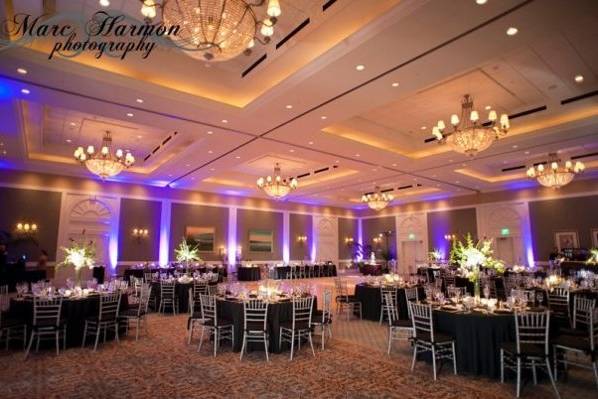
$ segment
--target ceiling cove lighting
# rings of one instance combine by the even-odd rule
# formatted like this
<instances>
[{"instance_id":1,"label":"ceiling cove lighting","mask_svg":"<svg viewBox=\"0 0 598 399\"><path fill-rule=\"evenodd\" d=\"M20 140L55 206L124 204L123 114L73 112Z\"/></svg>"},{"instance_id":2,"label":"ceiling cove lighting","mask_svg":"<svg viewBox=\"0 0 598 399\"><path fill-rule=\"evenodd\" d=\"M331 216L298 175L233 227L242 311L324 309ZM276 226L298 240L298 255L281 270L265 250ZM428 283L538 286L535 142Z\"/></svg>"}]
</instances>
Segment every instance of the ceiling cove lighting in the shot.
<instances>
[{"instance_id":1,"label":"ceiling cove lighting","mask_svg":"<svg viewBox=\"0 0 598 399\"><path fill-rule=\"evenodd\" d=\"M93 145L89 145L86 150L81 146L76 149L74 153L75 159L85 165L89 171L98 176L103 180L117 175L134 164L135 160L134 156L129 152L124 153L122 149L117 149L113 155L112 150L112 139L110 131L106 131L105 135L103 136L101 148L99 152L96 151Z\"/></svg>"},{"instance_id":2,"label":"ceiling cove lighting","mask_svg":"<svg viewBox=\"0 0 598 399\"><path fill-rule=\"evenodd\" d=\"M542 163L529 167L527 171L527 176L532 179L536 179L542 186L557 189L570 183L574 179L575 175L581 173L585 170L585 166L582 162L578 161L573 164L572 161L568 160L563 163L558 159L556 153L552 153L548 156L552 159L546 164Z\"/></svg>"},{"instance_id":3,"label":"ceiling cove lighting","mask_svg":"<svg viewBox=\"0 0 598 399\"><path fill-rule=\"evenodd\" d=\"M364 194L361 199L361 201L367 204L369 208L374 210L379 211L387 207L388 205L395 197L391 194L383 193L380 191L380 187L377 186L375 192L371 194Z\"/></svg>"},{"instance_id":4,"label":"ceiling cove lighting","mask_svg":"<svg viewBox=\"0 0 598 399\"><path fill-rule=\"evenodd\" d=\"M161 21L166 25L180 25L181 29L174 39L177 45L193 57L199 57L207 61L224 61L232 59L242 54L250 55L256 42L263 44L269 43L274 33L274 27L282 13L279 0L259 0L255 1L241 0L213 0L209 1L187 0L139 0L141 4L141 14L149 21L153 20L160 11Z\"/></svg>"},{"instance_id":5,"label":"ceiling cove lighting","mask_svg":"<svg viewBox=\"0 0 598 399\"><path fill-rule=\"evenodd\" d=\"M493 142L500 137L506 135L510 127L509 119L507 114L502 114L499 119L495 110L488 110L488 123L481 123L478 112L474 108L473 98L467 93L463 98L462 103L461 118L457 114L453 114L450 119L452 130L448 132L444 120L439 120L436 126L433 127L432 134L439 142L448 144L454 151L471 156L490 147Z\"/></svg>"},{"instance_id":6,"label":"ceiling cove lighting","mask_svg":"<svg viewBox=\"0 0 598 399\"><path fill-rule=\"evenodd\" d=\"M283 178L281 174L281 169L279 163L276 162L273 176L261 177L257 180L257 186L269 196L276 199L280 199L285 197L293 190L297 188L298 182L296 178Z\"/></svg>"}]
</instances>

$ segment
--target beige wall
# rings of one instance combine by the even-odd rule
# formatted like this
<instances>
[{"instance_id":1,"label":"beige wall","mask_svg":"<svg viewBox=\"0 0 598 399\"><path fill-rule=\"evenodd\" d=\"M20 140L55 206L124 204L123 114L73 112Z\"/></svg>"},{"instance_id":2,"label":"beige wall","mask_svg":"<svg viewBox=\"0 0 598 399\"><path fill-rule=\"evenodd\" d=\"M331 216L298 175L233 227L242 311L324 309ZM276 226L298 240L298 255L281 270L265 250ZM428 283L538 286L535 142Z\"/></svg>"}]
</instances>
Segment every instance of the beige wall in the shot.
<instances>
[{"instance_id":1,"label":"beige wall","mask_svg":"<svg viewBox=\"0 0 598 399\"><path fill-rule=\"evenodd\" d=\"M242 246L242 257L244 261L282 260L283 228L283 213L279 212L260 211L245 209L237 209L237 244ZM273 232L273 249L271 253L255 252L249 252L249 231L253 229L270 230Z\"/></svg>"},{"instance_id":2,"label":"beige wall","mask_svg":"<svg viewBox=\"0 0 598 399\"><path fill-rule=\"evenodd\" d=\"M456 209L443 211L431 212L427 214L428 244L428 251L438 249L448 258L451 246L450 242L444 239L444 234L455 234L459 239L463 239L466 234L470 233L473 239L477 241L477 229L476 208L465 208L463 209Z\"/></svg>"},{"instance_id":3,"label":"beige wall","mask_svg":"<svg viewBox=\"0 0 598 399\"><path fill-rule=\"evenodd\" d=\"M157 261L159 257L160 224L161 202L157 201L153 201L130 199L123 198L120 205L119 236L119 261ZM140 239L135 238L132 234L134 228L148 229L148 236Z\"/></svg>"},{"instance_id":4,"label":"beige wall","mask_svg":"<svg viewBox=\"0 0 598 399\"><path fill-rule=\"evenodd\" d=\"M312 229L313 219L311 215L297 214L290 213L289 218L289 236L290 260L306 260L310 259L310 253L311 243L313 239ZM301 244L297 239L298 236L307 236L307 242Z\"/></svg>"},{"instance_id":5,"label":"beige wall","mask_svg":"<svg viewBox=\"0 0 598 399\"><path fill-rule=\"evenodd\" d=\"M342 259L352 259L352 248L345 244L345 238L349 237L353 239L356 244L358 240L357 219L339 218L338 223L339 235L338 233L339 240L338 244L339 258Z\"/></svg>"},{"instance_id":6,"label":"beige wall","mask_svg":"<svg viewBox=\"0 0 598 399\"><path fill-rule=\"evenodd\" d=\"M396 259L396 234L395 217L381 217L379 218L373 218L363 219L362 224L362 237L364 246L371 245L377 252L386 249L386 241L385 237L380 245L374 245L373 238L386 231L392 231L393 233L388 239L388 248L392 253L394 258ZM368 257L370 254L364 254L364 257Z\"/></svg>"}]
</instances>

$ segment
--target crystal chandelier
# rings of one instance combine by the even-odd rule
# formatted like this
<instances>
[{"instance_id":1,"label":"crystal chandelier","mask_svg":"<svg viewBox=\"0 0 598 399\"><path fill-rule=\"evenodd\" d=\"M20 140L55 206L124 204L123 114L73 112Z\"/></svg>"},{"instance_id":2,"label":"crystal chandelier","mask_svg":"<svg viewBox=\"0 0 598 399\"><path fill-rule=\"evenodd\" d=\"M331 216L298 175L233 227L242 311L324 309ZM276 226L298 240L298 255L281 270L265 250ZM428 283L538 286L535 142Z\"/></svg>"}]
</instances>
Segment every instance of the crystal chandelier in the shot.
<instances>
[{"instance_id":1,"label":"crystal chandelier","mask_svg":"<svg viewBox=\"0 0 598 399\"><path fill-rule=\"evenodd\" d=\"M471 96L466 94L462 101L462 106L461 117L455 114L451 116L450 122L452 126L452 131L445 132L446 126L443 120L439 120L436 126L433 127L432 133L437 140L441 143L446 142L454 151L471 156L490 147L493 141L506 134L510 126L509 119L507 114L502 114L499 120L495 110L490 109L488 115L488 122L484 123L480 123L478 112L473 107L473 100Z\"/></svg>"},{"instance_id":2,"label":"crystal chandelier","mask_svg":"<svg viewBox=\"0 0 598 399\"><path fill-rule=\"evenodd\" d=\"M543 186L551 188L559 188L568 184L574 179L575 175L581 173L585 170L585 166L582 162L578 161L574 164L569 160L562 165L554 152L548 155L552 160L546 166L542 163L537 164L528 168L527 175L530 178L535 179Z\"/></svg>"},{"instance_id":3,"label":"crystal chandelier","mask_svg":"<svg viewBox=\"0 0 598 399\"><path fill-rule=\"evenodd\" d=\"M293 190L297 188L298 182L296 178L292 178L288 179L282 178L280 166L276 163L273 176L268 176L265 178L261 177L257 180L257 184L258 188L262 189L267 195L276 199L280 199L286 196Z\"/></svg>"},{"instance_id":4,"label":"crystal chandelier","mask_svg":"<svg viewBox=\"0 0 598 399\"><path fill-rule=\"evenodd\" d=\"M108 130L103 137L100 152L97 153L93 145L89 145L86 150L81 146L76 149L74 153L75 159L85 165L89 171L103 179L109 178L117 175L134 164L135 160L134 156L129 152L124 153L120 148L113 154L111 149L112 143L111 133Z\"/></svg>"},{"instance_id":5,"label":"crystal chandelier","mask_svg":"<svg viewBox=\"0 0 598 399\"><path fill-rule=\"evenodd\" d=\"M384 193L381 192L379 187L376 187L375 193L369 194L364 194L361 199L362 202L367 203L368 207L374 210L379 211L385 208L394 198L392 194Z\"/></svg>"},{"instance_id":6,"label":"crystal chandelier","mask_svg":"<svg viewBox=\"0 0 598 399\"><path fill-rule=\"evenodd\" d=\"M173 40L177 46L186 51L191 57L197 55L206 61L224 61L229 60L243 53L249 55L256 41L266 45L274 33L274 27L281 12L279 0L268 0L265 19L261 19L256 16L256 10L265 4L266 0L257 0L253 2L246 0L142 0L141 13L149 22L156 17L158 8L161 12L162 22L168 26L179 25L180 30ZM258 28L263 39L257 35Z\"/></svg>"}]
</instances>

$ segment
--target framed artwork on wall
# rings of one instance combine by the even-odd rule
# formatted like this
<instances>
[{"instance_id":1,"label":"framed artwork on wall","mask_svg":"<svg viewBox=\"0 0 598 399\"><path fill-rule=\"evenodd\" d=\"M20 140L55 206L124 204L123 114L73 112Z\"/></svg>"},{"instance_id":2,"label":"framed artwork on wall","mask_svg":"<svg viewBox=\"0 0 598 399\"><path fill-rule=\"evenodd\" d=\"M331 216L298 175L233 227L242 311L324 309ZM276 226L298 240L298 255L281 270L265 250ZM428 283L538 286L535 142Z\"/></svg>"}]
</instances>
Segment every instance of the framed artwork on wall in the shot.
<instances>
[{"instance_id":1,"label":"framed artwork on wall","mask_svg":"<svg viewBox=\"0 0 598 399\"><path fill-rule=\"evenodd\" d=\"M555 245L560 253L563 249L570 248L579 248L579 242L578 235L577 231L556 231L555 234Z\"/></svg>"},{"instance_id":2,"label":"framed artwork on wall","mask_svg":"<svg viewBox=\"0 0 598 399\"><path fill-rule=\"evenodd\" d=\"M214 252L215 233L215 229L212 227L208 227L186 226L185 231L185 237L188 242L198 248L199 252Z\"/></svg>"},{"instance_id":3,"label":"framed artwork on wall","mask_svg":"<svg viewBox=\"0 0 598 399\"><path fill-rule=\"evenodd\" d=\"M257 229L249 230L249 252L273 252L273 234L272 230Z\"/></svg>"},{"instance_id":4,"label":"framed artwork on wall","mask_svg":"<svg viewBox=\"0 0 598 399\"><path fill-rule=\"evenodd\" d=\"M592 248L598 248L598 228L596 228L591 230L591 234L592 240L591 239L592 244Z\"/></svg>"}]
</instances>

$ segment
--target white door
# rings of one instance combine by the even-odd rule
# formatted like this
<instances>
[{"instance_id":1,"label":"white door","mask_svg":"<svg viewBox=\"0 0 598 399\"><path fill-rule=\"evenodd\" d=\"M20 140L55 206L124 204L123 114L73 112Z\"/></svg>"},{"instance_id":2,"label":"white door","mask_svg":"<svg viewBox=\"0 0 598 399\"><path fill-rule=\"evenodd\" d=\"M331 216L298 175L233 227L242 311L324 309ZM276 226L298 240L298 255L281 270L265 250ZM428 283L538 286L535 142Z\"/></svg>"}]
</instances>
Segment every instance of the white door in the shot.
<instances>
[{"instance_id":1,"label":"white door","mask_svg":"<svg viewBox=\"0 0 598 399\"><path fill-rule=\"evenodd\" d=\"M401 243L402 257L401 256L402 261L401 274L408 274L415 273L416 271L417 247L418 242L414 241L404 241Z\"/></svg>"},{"instance_id":2,"label":"white door","mask_svg":"<svg viewBox=\"0 0 598 399\"><path fill-rule=\"evenodd\" d=\"M505 262L505 265L512 265L516 263L515 254L513 243L513 237L500 237L496 239L496 252L495 257Z\"/></svg>"}]
</instances>

